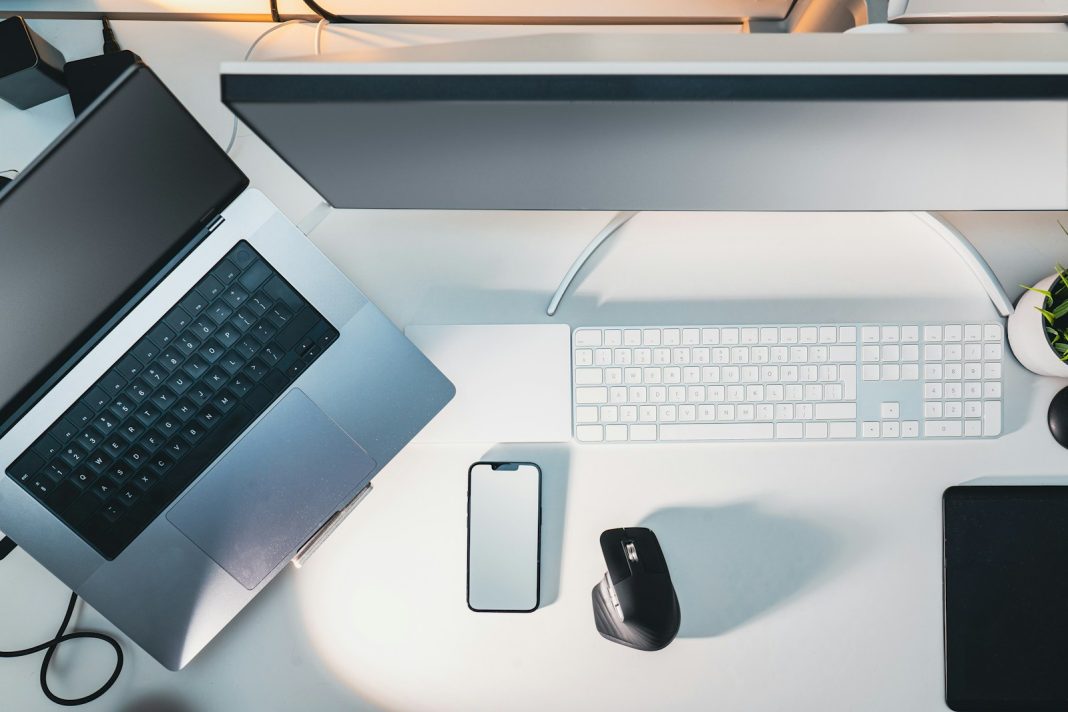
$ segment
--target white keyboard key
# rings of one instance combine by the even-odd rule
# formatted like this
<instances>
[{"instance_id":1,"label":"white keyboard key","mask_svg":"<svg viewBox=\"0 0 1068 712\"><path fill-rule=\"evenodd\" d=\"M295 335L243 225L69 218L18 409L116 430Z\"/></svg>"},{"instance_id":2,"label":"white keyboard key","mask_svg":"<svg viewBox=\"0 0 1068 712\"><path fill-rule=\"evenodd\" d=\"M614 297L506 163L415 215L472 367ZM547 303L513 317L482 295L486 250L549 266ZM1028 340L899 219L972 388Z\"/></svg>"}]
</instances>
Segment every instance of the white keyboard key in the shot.
<instances>
[{"instance_id":1,"label":"white keyboard key","mask_svg":"<svg viewBox=\"0 0 1068 712\"><path fill-rule=\"evenodd\" d=\"M720 330L717 328L705 328L701 330L702 345L718 345L720 342Z\"/></svg>"},{"instance_id":2,"label":"white keyboard key","mask_svg":"<svg viewBox=\"0 0 1068 712\"><path fill-rule=\"evenodd\" d=\"M700 342L700 333L699 329L693 328L682 329L682 344L688 346L697 346Z\"/></svg>"},{"instance_id":3,"label":"white keyboard key","mask_svg":"<svg viewBox=\"0 0 1068 712\"><path fill-rule=\"evenodd\" d=\"M880 417L884 419L890 419L895 420L900 417L900 404L897 402L883 402L880 407Z\"/></svg>"},{"instance_id":4,"label":"white keyboard key","mask_svg":"<svg viewBox=\"0 0 1068 712\"><path fill-rule=\"evenodd\" d=\"M880 350L878 346L873 345L863 346L861 358L864 363L878 362L880 358Z\"/></svg>"},{"instance_id":5,"label":"white keyboard key","mask_svg":"<svg viewBox=\"0 0 1068 712\"><path fill-rule=\"evenodd\" d=\"M734 440L769 439L773 437L774 431L773 425L769 423L742 423L714 424L695 423L691 424L673 424L661 426L660 439L664 441L705 440Z\"/></svg>"},{"instance_id":6,"label":"white keyboard key","mask_svg":"<svg viewBox=\"0 0 1068 712\"><path fill-rule=\"evenodd\" d=\"M960 437L963 433L963 425L961 420L927 420L924 424L924 437Z\"/></svg>"},{"instance_id":7,"label":"white keyboard key","mask_svg":"<svg viewBox=\"0 0 1068 712\"><path fill-rule=\"evenodd\" d=\"M838 363L842 362L855 363L857 358L857 351L856 346L850 345L829 346L828 353L828 362Z\"/></svg>"},{"instance_id":8,"label":"white keyboard key","mask_svg":"<svg viewBox=\"0 0 1068 712\"><path fill-rule=\"evenodd\" d=\"M668 390L668 402L673 403L681 403L686 401L686 388L683 386L671 386Z\"/></svg>"},{"instance_id":9,"label":"white keyboard key","mask_svg":"<svg viewBox=\"0 0 1068 712\"><path fill-rule=\"evenodd\" d=\"M726 366L721 369L721 378L724 383L737 383L740 379L740 375L739 368L735 366Z\"/></svg>"},{"instance_id":10,"label":"white keyboard key","mask_svg":"<svg viewBox=\"0 0 1068 712\"><path fill-rule=\"evenodd\" d=\"M949 401L944 404L944 417L949 418L959 418L963 417L963 404L959 401Z\"/></svg>"},{"instance_id":11,"label":"white keyboard key","mask_svg":"<svg viewBox=\"0 0 1068 712\"><path fill-rule=\"evenodd\" d=\"M948 325L944 327L943 334L943 340L947 342L960 342L962 338L962 329L961 325Z\"/></svg>"},{"instance_id":12,"label":"white keyboard key","mask_svg":"<svg viewBox=\"0 0 1068 712\"><path fill-rule=\"evenodd\" d=\"M780 330L780 343L785 344L796 344L798 341L798 329L795 327L782 327Z\"/></svg>"},{"instance_id":13,"label":"white keyboard key","mask_svg":"<svg viewBox=\"0 0 1068 712\"><path fill-rule=\"evenodd\" d=\"M649 402L654 403L665 403L667 400L667 389L662 386L650 386L648 389Z\"/></svg>"},{"instance_id":14,"label":"white keyboard key","mask_svg":"<svg viewBox=\"0 0 1068 712\"><path fill-rule=\"evenodd\" d=\"M759 332L758 328L749 327L741 329L741 335L740 344L753 345L759 343Z\"/></svg>"},{"instance_id":15,"label":"white keyboard key","mask_svg":"<svg viewBox=\"0 0 1068 712\"><path fill-rule=\"evenodd\" d=\"M824 398L829 401L841 401L843 398L843 390L841 384L834 383L832 384L828 384L824 386Z\"/></svg>"},{"instance_id":16,"label":"white keyboard key","mask_svg":"<svg viewBox=\"0 0 1068 712\"><path fill-rule=\"evenodd\" d=\"M745 400L751 402L765 401L765 388L760 385L750 385L745 387Z\"/></svg>"},{"instance_id":17,"label":"white keyboard key","mask_svg":"<svg viewBox=\"0 0 1068 712\"><path fill-rule=\"evenodd\" d=\"M644 329L642 332L642 346L659 346L661 343L661 331L658 329Z\"/></svg>"},{"instance_id":18,"label":"white keyboard key","mask_svg":"<svg viewBox=\"0 0 1068 712\"><path fill-rule=\"evenodd\" d=\"M824 399L823 390L823 386L819 384L809 384L804 386L804 399L807 401L820 401Z\"/></svg>"},{"instance_id":19,"label":"white keyboard key","mask_svg":"<svg viewBox=\"0 0 1068 712\"><path fill-rule=\"evenodd\" d=\"M924 398L931 399L939 399L943 397L943 385L940 383L934 382L936 383L924 383Z\"/></svg>"},{"instance_id":20,"label":"white keyboard key","mask_svg":"<svg viewBox=\"0 0 1068 712\"><path fill-rule=\"evenodd\" d=\"M634 386L629 389L629 401L633 403L643 403L647 401L648 397L647 387L642 386Z\"/></svg>"},{"instance_id":21,"label":"white keyboard key","mask_svg":"<svg viewBox=\"0 0 1068 712\"><path fill-rule=\"evenodd\" d=\"M682 382L682 370L676 366L663 369L663 382L669 384L677 384Z\"/></svg>"},{"instance_id":22,"label":"white keyboard key","mask_svg":"<svg viewBox=\"0 0 1068 712\"><path fill-rule=\"evenodd\" d=\"M590 349L580 349L575 352L575 357L574 361L576 366L593 366L593 351Z\"/></svg>"},{"instance_id":23,"label":"white keyboard key","mask_svg":"<svg viewBox=\"0 0 1068 712\"><path fill-rule=\"evenodd\" d=\"M813 408L812 404L806 403L799 403L795 405L795 418L799 420L812 420L813 412Z\"/></svg>"},{"instance_id":24,"label":"white keyboard key","mask_svg":"<svg viewBox=\"0 0 1068 712\"><path fill-rule=\"evenodd\" d=\"M900 436L900 424L894 420L890 422L884 422L882 425L881 437L886 438L896 438Z\"/></svg>"},{"instance_id":25,"label":"white keyboard key","mask_svg":"<svg viewBox=\"0 0 1068 712\"><path fill-rule=\"evenodd\" d=\"M739 344L740 336L739 329L735 328L725 328L721 330L721 344L729 346L737 345Z\"/></svg>"},{"instance_id":26,"label":"white keyboard key","mask_svg":"<svg viewBox=\"0 0 1068 712\"><path fill-rule=\"evenodd\" d=\"M965 363L963 373L965 379L978 379L982 378L982 366L978 363ZM990 365L1000 365L998 364L987 364Z\"/></svg>"},{"instance_id":27,"label":"white keyboard key","mask_svg":"<svg viewBox=\"0 0 1068 712\"><path fill-rule=\"evenodd\" d=\"M879 381L880 369L878 365L864 365L862 371L862 377L864 381Z\"/></svg>"},{"instance_id":28,"label":"white keyboard key","mask_svg":"<svg viewBox=\"0 0 1068 712\"><path fill-rule=\"evenodd\" d=\"M773 405L766 403L761 403L756 406L756 419L759 421L769 421L774 419L774 409Z\"/></svg>"},{"instance_id":29,"label":"white keyboard key","mask_svg":"<svg viewBox=\"0 0 1068 712\"><path fill-rule=\"evenodd\" d=\"M630 439L633 441L653 441L657 439L657 427L654 425L632 425L629 427L630 433Z\"/></svg>"},{"instance_id":30,"label":"white keyboard key","mask_svg":"<svg viewBox=\"0 0 1068 712\"><path fill-rule=\"evenodd\" d=\"M982 422L979 420L965 420L964 433L966 437L977 437L982 435Z\"/></svg>"},{"instance_id":31,"label":"white keyboard key","mask_svg":"<svg viewBox=\"0 0 1068 712\"><path fill-rule=\"evenodd\" d=\"M983 365L983 378L985 379L996 380L1001 378L1002 374L1002 368L1000 362L988 362Z\"/></svg>"},{"instance_id":32,"label":"white keyboard key","mask_svg":"<svg viewBox=\"0 0 1068 712\"><path fill-rule=\"evenodd\" d=\"M817 420L849 420L857 418L857 408L856 403L818 403L813 405L813 418Z\"/></svg>"},{"instance_id":33,"label":"white keyboard key","mask_svg":"<svg viewBox=\"0 0 1068 712\"><path fill-rule=\"evenodd\" d=\"M916 326L903 326L901 329L901 341L904 343L913 343L918 342L919 336L919 328Z\"/></svg>"},{"instance_id":34,"label":"white keyboard key","mask_svg":"<svg viewBox=\"0 0 1068 712\"><path fill-rule=\"evenodd\" d=\"M964 404L964 417L969 418L980 418L982 415L982 403L979 401L966 401Z\"/></svg>"},{"instance_id":35,"label":"white keyboard key","mask_svg":"<svg viewBox=\"0 0 1068 712\"><path fill-rule=\"evenodd\" d=\"M717 412L716 416L718 421L733 421L736 417L736 409L734 405L717 405Z\"/></svg>"},{"instance_id":36,"label":"white keyboard key","mask_svg":"<svg viewBox=\"0 0 1068 712\"><path fill-rule=\"evenodd\" d=\"M608 399L607 387L581 387L575 389L575 395L576 403L581 404L602 404L607 403Z\"/></svg>"},{"instance_id":37,"label":"white keyboard key","mask_svg":"<svg viewBox=\"0 0 1068 712\"><path fill-rule=\"evenodd\" d=\"M1001 359L1003 352L1001 342L996 343L988 343L983 345L983 358L986 360L996 361Z\"/></svg>"},{"instance_id":38,"label":"white keyboard key","mask_svg":"<svg viewBox=\"0 0 1068 712\"><path fill-rule=\"evenodd\" d=\"M837 366L828 364L819 366L819 375L818 377L821 382L826 383L836 382L838 379L838 370Z\"/></svg>"},{"instance_id":39,"label":"white keyboard key","mask_svg":"<svg viewBox=\"0 0 1068 712\"><path fill-rule=\"evenodd\" d=\"M622 345L622 332L618 329L611 329L603 331L603 345L609 347L617 347Z\"/></svg>"},{"instance_id":40,"label":"white keyboard key","mask_svg":"<svg viewBox=\"0 0 1068 712\"><path fill-rule=\"evenodd\" d=\"M644 423L655 422L657 418L657 406L645 405L639 407L639 421Z\"/></svg>"},{"instance_id":41,"label":"white keyboard key","mask_svg":"<svg viewBox=\"0 0 1068 712\"><path fill-rule=\"evenodd\" d=\"M681 333L679 329L675 328L662 329L662 344L669 347L678 346L681 342Z\"/></svg>"},{"instance_id":42,"label":"white keyboard key","mask_svg":"<svg viewBox=\"0 0 1068 712\"><path fill-rule=\"evenodd\" d=\"M600 330L594 329L580 329L575 331L574 336L574 345L577 347L597 347L602 345L602 334Z\"/></svg>"},{"instance_id":43,"label":"white keyboard key","mask_svg":"<svg viewBox=\"0 0 1068 712\"><path fill-rule=\"evenodd\" d=\"M964 340L969 342L976 341L980 341L982 337L982 329L980 325L976 324L969 324L964 326Z\"/></svg>"},{"instance_id":44,"label":"white keyboard key","mask_svg":"<svg viewBox=\"0 0 1068 712\"><path fill-rule=\"evenodd\" d=\"M946 361L958 361L962 360L962 346L959 344L947 344L944 348L943 359Z\"/></svg>"},{"instance_id":45,"label":"white keyboard key","mask_svg":"<svg viewBox=\"0 0 1068 712\"><path fill-rule=\"evenodd\" d=\"M740 385L734 385L726 387L726 400L729 402L740 402L745 400L745 388Z\"/></svg>"},{"instance_id":46,"label":"white keyboard key","mask_svg":"<svg viewBox=\"0 0 1068 712\"><path fill-rule=\"evenodd\" d=\"M613 423L618 421L618 406L602 406L600 412L600 419L602 423Z\"/></svg>"},{"instance_id":47,"label":"white keyboard key","mask_svg":"<svg viewBox=\"0 0 1068 712\"><path fill-rule=\"evenodd\" d=\"M814 344L818 342L818 331L816 327L801 327L799 330L799 343L804 344Z\"/></svg>"},{"instance_id":48,"label":"white keyboard key","mask_svg":"<svg viewBox=\"0 0 1068 712\"><path fill-rule=\"evenodd\" d=\"M599 425L581 425L576 428L577 439L584 442L599 442L603 441L604 437L603 427Z\"/></svg>"},{"instance_id":49,"label":"white keyboard key","mask_svg":"<svg viewBox=\"0 0 1068 712\"><path fill-rule=\"evenodd\" d=\"M867 438L879 438L881 429L879 421L864 421L862 424L862 437Z\"/></svg>"},{"instance_id":50,"label":"white keyboard key","mask_svg":"<svg viewBox=\"0 0 1068 712\"><path fill-rule=\"evenodd\" d=\"M696 406L691 404L678 405L678 420L683 421L692 421L696 420Z\"/></svg>"},{"instance_id":51,"label":"white keyboard key","mask_svg":"<svg viewBox=\"0 0 1068 712\"><path fill-rule=\"evenodd\" d=\"M705 401L705 387L700 385L690 386L687 389L687 401L696 402Z\"/></svg>"},{"instance_id":52,"label":"white keyboard key","mask_svg":"<svg viewBox=\"0 0 1068 712\"><path fill-rule=\"evenodd\" d=\"M634 385L642 383L642 368L633 367L624 369L624 382L629 385Z\"/></svg>"},{"instance_id":53,"label":"white keyboard key","mask_svg":"<svg viewBox=\"0 0 1068 712\"><path fill-rule=\"evenodd\" d=\"M764 364L770 362L770 356L768 347L760 346L750 348L750 359L752 363L759 364Z\"/></svg>"},{"instance_id":54,"label":"white keyboard key","mask_svg":"<svg viewBox=\"0 0 1068 712\"><path fill-rule=\"evenodd\" d=\"M638 329L626 329L623 333L623 341L624 345L629 347L640 346L642 342L642 332Z\"/></svg>"},{"instance_id":55,"label":"white keyboard key","mask_svg":"<svg viewBox=\"0 0 1068 712\"><path fill-rule=\"evenodd\" d=\"M1000 435L1002 427L1001 416L1001 401L984 401L983 429L983 436L990 437Z\"/></svg>"},{"instance_id":56,"label":"white keyboard key","mask_svg":"<svg viewBox=\"0 0 1068 712\"><path fill-rule=\"evenodd\" d=\"M1001 398L1002 390L1001 382L992 381L984 383L983 392L983 398L996 399Z\"/></svg>"},{"instance_id":57,"label":"white keyboard key","mask_svg":"<svg viewBox=\"0 0 1068 712\"><path fill-rule=\"evenodd\" d=\"M792 420L794 416L794 408L793 404L787 404L781 403L775 405L775 420Z\"/></svg>"},{"instance_id":58,"label":"white keyboard key","mask_svg":"<svg viewBox=\"0 0 1068 712\"><path fill-rule=\"evenodd\" d=\"M702 380L708 383L716 383L720 381L721 377L720 368L713 366L702 368Z\"/></svg>"},{"instance_id":59,"label":"white keyboard key","mask_svg":"<svg viewBox=\"0 0 1068 712\"><path fill-rule=\"evenodd\" d=\"M924 342L938 342L942 341L942 327L935 325L933 326L925 326L923 330L923 338Z\"/></svg>"},{"instance_id":60,"label":"white keyboard key","mask_svg":"<svg viewBox=\"0 0 1068 712\"><path fill-rule=\"evenodd\" d=\"M913 363L914 364L904 364L901 368L901 380L910 381L914 381L919 379L919 369L918 365Z\"/></svg>"},{"instance_id":61,"label":"white keyboard key","mask_svg":"<svg viewBox=\"0 0 1068 712\"><path fill-rule=\"evenodd\" d=\"M959 399L963 397L962 384L959 382L949 382L944 385L944 390L941 397L947 399Z\"/></svg>"},{"instance_id":62,"label":"white keyboard key","mask_svg":"<svg viewBox=\"0 0 1068 712\"><path fill-rule=\"evenodd\" d=\"M919 347L915 344L905 344L901 346L901 361L918 361L919 357Z\"/></svg>"},{"instance_id":63,"label":"white keyboard key","mask_svg":"<svg viewBox=\"0 0 1068 712\"><path fill-rule=\"evenodd\" d=\"M724 386L707 386L707 400L711 402L722 402L726 399Z\"/></svg>"},{"instance_id":64,"label":"white keyboard key","mask_svg":"<svg viewBox=\"0 0 1068 712\"><path fill-rule=\"evenodd\" d=\"M839 343L851 344L855 344L857 340L857 334L856 327L839 327Z\"/></svg>"},{"instance_id":65,"label":"white keyboard key","mask_svg":"<svg viewBox=\"0 0 1068 712\"><path fill-rule=\"evenodd\" d=\"M600 385L603 381L603 373L601 368L576 368L574 381L576 385Z\"/></svg>"},{"instance_id":66,"label":"white keyboard key","mask_svg":"<svg viewBox=\"0 0 1068 712\"><path fill-rule=\"evenodd\" d=\"M943 346L936 344L929 344L924 346L924 357L925 361L941 361L943 358Z\"/></svg>"},{"instance_id":67,"label":"white keyboard key","mask_svg":"<svg viewBox=\"0 0 1068 712\"><path fill-rule=\"evenodd\" d=\"M778 342L778 329L775 327L762 327L760 330L760 344L773 345Z\"/></svg>"},{"instance_id":68,"label":"white keyboard key","mask_svg":"<svg viewBox=\"0 0 1068 712\"><path fill-rule=\"evenodd\" d=\"M983 333L984 341L993 341L1000 342L1002 338L1002 328L1000 324L988 324L983 326Z\"/></svg>"},{"instance_id":69,"label":"white keyboard key","mask_svg":"<svg viewBox=\"0 0 1068 712\"><path fill-rule=\"evenodd\" d=\"M877 344L880 339L880 331L879 327L873 326L866 326L861 328L861 342L865 344Z\"/></svg>"},{"instance_id":70,"label":"white keyboard key","mask_svg":"<svg viewBox=\"0 0 1068 712\"><path fill-rule=\"evenodd\" d=\"M608 368L604 370L604 381L606 385L620 385L623 381L623 373L621 368Z\"/></svg>"},{"instance_id":71,"label":"white keyboard key","mask_svg":"<svg viewBox=\"0 0 1068 712\"><path fill-rule=\"evenodd\" d=\"M828 326L824 327L819 327L819 335L818 339L820 344L833 344L837 342L838 332L837 328L832 326Z\"/></svg>"},{"instance_id":72,"label":"white keyboard key","mask_svg":"<svg viewBox=\"0 0 1068 712\"><path fill-rule=\"evenodd\" d=\"M803 387L799 384L788 384L784 387L785 395L785 399L789 401L797 401L803 399Z\"/></svg>"},{"instance_id":73,"label":"white keyboard key","mask_svg":"<svg viewBox=\"0 0 1068 712\"><path fill-rule=\"evenodd\" d=\"M674 422L677 418L677 411L676 406L670 405L659 406L659 413L658 413L660 422Z\"/></svg>"},{"instance_id":74,"label":"white keyboard key","mask_svg":"<svg viewBox=\"0 0 1068 712\"><path fill-rule=\"evenodd\" d=\"M637 422L637 407L633 405L625 405L620 407L620 419L622 422L629 423Z\"/></svg>"},{"instance_id":75,"label":"white keyboard key","mask_svg":"<svg viewBox=\"0 0 1068 712\"><path fill-rule=\"evenodd\" d=\"M627 402L628 398L628 392L626 387L619 386L617 387L613 387L609 389L609 399L612 404L623 404Z\"/></svg>"},{"instance_id":76,"label":"white keyboard key","mask_svg":"<svg viewBox=\"0 0 1068 712\"><path fill-rule=\"evenodd\" d=\"M901 436L905 438L917 438L919 435L919 425L918 421L903 421L901 424Z\"/></svg>"},{"instance_id":77,"label":"white keyboard key","mask_svg":"<svg viewBox=\"0 0 1068 712\"><path fill-rule=\"evenodd\" d=\"M706 405L700 405L697 410L697 416L700 421L713 421L716 417L716 408L712 405L704 404Z\"/></svg>"},{"instance_id":78,"label":"white keyboard key","mask_svg":"<svg viewBox=\"0 0 1068 712\"><path fill-rule=\"evenodd\" d=\"M740 421L753 421L755 418L755 407L751 404L741 404L737 406L737 419Z\"/></svg>"},{"instance_id":79,"label":"white keyboard key","mask_svg":"<svg viewBox=\"0 0 1068 712\"><path fill-rule=\"evenodd\" d=\"M855 421L849 422L833 422L829 424L829 436L832 438L857 438L857 425Z\"/></svg>"},{"instance_id":80,"label":"white keyboard key","mask_svg":"<svg viewBox=\"0 0 1068 712\"><path fill-rule=\"evenodd\" d=\"M981 344L977 343L968 343L964 345L963 354L963 358L968 361L978 361L982 359L983 349Z\"/></svg>"},{"instance_id":81,"label":"white keyboard key","mask_svg":"<svg viewBox=\"0 0 1068 712\"><path fill-rule=\"evenodd\" d=\"M633 351L633 363L640 366L649 365L652 363L652 350L648 348L640 348Z\"/></svg>"},{"instance_id":82,"label":"white keyboard key","mask_svg":"<svg viewBox=\"0 0 1068 712\"><path fill-rule=\"evenodd\" d=\"M632 364L633 358L633 353L631 349L627 348L616 348L613 352L613 364L619 366L628 366Z\"/></svg>"},{"instance_id":83,"label":"white keyboard key","mask_svg":"<svg viewBox=\"0 0 1068 712\"><path fill-rule=\"evenodd\" d=\"M599 348L594 350L594 364L598 366L607 366L612 364L612 353L611 349L605 348Z\"/></svg>"},{"instance_id":84,"label":"white keyboard key","mask_svg":"<svg viewBox=\"0 0 1068 712\"><path fill-rule=\"evenodd\" d=\"M598 409L594 406L583 406L576 408L576 421L579 423L596 423L598 419Z\"/></svg>"},{"instance_id":85,"label":"white keyboard key","mask_svg":"<svg viewBox=\"0 0 1068 712\"><path fill-rule=\"evenodd\" d=\"M828 427L827 423L821 422L804 423L804 437L814 439L824 439L828 437Z\"/></svg>"},{"instance_id":86,"label":"white keyboard key","mask_svg":"<svg viewBox=\"0 0 1068 712\"><path fill-rule=\"evenodd\" d=\"M896 364L886 364L881 367L881 380L888 381L895 381L900 380L900 367Z\"/></svg>"},{"instance_id":87,"label":"white keyboard key","mask_svg":"<svg viewBox=\"0 0 1068 712\"><path fill-rule=\"evenodd\" d=\"M664 347L652 349L653 364L659 366L665 366L671 364L671 349Z\"/></svg>"},{"instance_id":88,"label":"white keyboard key","mask_svg":"<svg viewBox=\"0 0 1068 712\"><path fill-rule=\"evenodd\" d=\"M941 364L925 364L924 369L924 377L929 380L942 380L943 376L943 368Z\"/></svg>"},{"instance_id":89,"label":"white keyboard key","mask_svg":"<svg viewBox=\"0 0 1068 712\"><path fill-rule=\"evenodd\" d=\"M852 365L844 365L839 368L839 378L843 382L844 392L843 396L845 400L856 400L857 376L857 367Z\"/></svg>"},{"instance_id":90,"label":"white keyboard key","mask_svg":"<svg viewBox=\"0 0 1068 712\"><path fill-rule=\"evenodd\" d=\"M662 369L655 367L648 367L643 369L643 382L647 384L659 384L662 380Z\"/></svg>"},{"instance_id":91,"label":"white keyboard key","mask_svg":"<svg viewBox=\"0 0 1068 712\"><path fill-rule=\"evenodd\" d=\"M731 349L731 364L744 364L749 363L749 348L745 346L738 346Z\"/></svg>"},{"instance_id":92,"label":"white keyboard key","mask_svg":"<svg viewBox=\"0 0 1068 712\"><path fill-rule=\"evenodd\" d=\"M898 343L900 339L899 327L895 326L883 326L881 330L881 341L884 343L892 343L890 344Z\"/></svg>"},{"instance_id":93,"label":"white keyboard key","mask_svg":"<svg viewBox=\"0 0 1068 712\"><path fill-rule=\"evenodd\" d=\"M777 423L775 426L775 437L781 439L798 439L803 437L803 423Z\"/></svg>"},{"instance_id":94,"label":"white keyboard key","mask_svg":"<svg viewBox=\"0 0 1068 712\"><path fill-rule=\"evenodd\" d=\"M900 360L900 347L893 344L881 346L881 360L885 362L887 361L894 362Z\"/></svg>"},{"instance_id":95,"label":"white keyboard key","mask_svg":"<svg viewBox=\"0 0 1068 712\"><path fill-rule=\"evenodd\" d=\"M808 361L808 346L794 346L790 348L790 360L794 363L803 363Z\"/></svg>"},{"instance_id":96,"label":"white keyboard key","mask_svg":"<svg viewBox=\"0 0 1068 712\"><path fill-rule=\"evenodd\" d=\"M940 401L928 401L924 403L924 418L939 418L943 417L943 403Z\"/></svg>"},{"instance_id":97,"label":"white keyboard key","mask_svg":"<svg viewBox=\"0 0 1068 712\"><path fill-rule=\"evenodd\" d=\"M948 363L944 365L943 377L948 380L961 380L963 371L961 363Z\"/></svg>"},{"instance_id":98,"label":"white keyboard key","mask_svg":"<svg viewBox=\"0 0 1068 712\"><path fill-rule=\"evenodd\" d=\"M772 402L784 400L784 386L781 384L773 384L767 386L765 390L767 400Z\"/></svg>"},{"instance_id":99,"label":"white keyboard key","mask_svg":"<svg viewBox=\"0 0 1068 712\"><path fill-rule=\"evenodd\" d=\"M605 440L611 442L627 441L628 436L628 429L626 425L608 425L605 429Z\"/></svg>"},{"instance_id":100,"label":"white keyboard key","mask_svg":"<svg viewBox=\"0 0 1068 712\"><path fill-rule=\"evenodd\" d=\"M711 361L711 352L709 348L704 347L693 348L692 357L692 361L694 364L701 365L709 364Z\"/></svg>"}]
</instances>

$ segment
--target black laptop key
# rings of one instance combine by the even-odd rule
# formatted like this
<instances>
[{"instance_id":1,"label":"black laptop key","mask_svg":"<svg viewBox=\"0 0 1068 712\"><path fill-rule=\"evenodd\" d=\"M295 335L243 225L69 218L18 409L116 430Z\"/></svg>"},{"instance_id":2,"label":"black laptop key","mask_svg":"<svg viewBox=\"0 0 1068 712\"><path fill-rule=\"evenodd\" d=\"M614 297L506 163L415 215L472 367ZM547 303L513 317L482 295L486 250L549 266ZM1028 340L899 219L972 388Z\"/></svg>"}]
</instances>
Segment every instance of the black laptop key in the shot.
<instances>
[{"instance_id":1,"label":"black laptop key","mask_svg":"<svg viewBox=\"0 0 1068 712\"><path fill-rule=\"evenodd\" d=\"M319 354L338 335L335 329L243 241L212 269L208 275L138 341L125 355L22 455L7 470L7 474L107 558L113 559L135 538L265 410Z\"/></svg>"},{"instance_id":2,"label":"black laptop key","mask_svg":"<svg viewBox=\"0 0 1068 712\"><path fill-rule=\"evenodd\" d=\"M239 284L249 293L253 293L265 280L272 276L272 270L262 261L257 261L248 267L238 280Z\"/></svg>"}]
</instances>

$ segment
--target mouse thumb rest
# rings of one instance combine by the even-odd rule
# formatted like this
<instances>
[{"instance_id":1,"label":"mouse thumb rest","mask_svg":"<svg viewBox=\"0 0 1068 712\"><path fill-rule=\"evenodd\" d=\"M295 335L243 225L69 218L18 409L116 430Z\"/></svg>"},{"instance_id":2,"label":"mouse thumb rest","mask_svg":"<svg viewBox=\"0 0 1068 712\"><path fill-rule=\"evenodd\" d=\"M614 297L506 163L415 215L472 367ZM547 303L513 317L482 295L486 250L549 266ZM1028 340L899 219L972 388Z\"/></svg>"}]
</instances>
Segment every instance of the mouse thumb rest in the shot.
<instances>
[{"instance_id":1,"label":"mouse thumb rest","mask_svg":"<svg viewBox=\"0 0 1068 712\"><path fill-rule=\"evenodd\" d=\"M664 601L667 615L642 616L638 615L627 616L622 612L614 588L606 575L592 590L592 597L595 625L599 633L608 640L643 651L655 651L666 647L676 637L681 621L680 611L677 599L672 589L669 601Z\"/></svg>"}]
</instances>

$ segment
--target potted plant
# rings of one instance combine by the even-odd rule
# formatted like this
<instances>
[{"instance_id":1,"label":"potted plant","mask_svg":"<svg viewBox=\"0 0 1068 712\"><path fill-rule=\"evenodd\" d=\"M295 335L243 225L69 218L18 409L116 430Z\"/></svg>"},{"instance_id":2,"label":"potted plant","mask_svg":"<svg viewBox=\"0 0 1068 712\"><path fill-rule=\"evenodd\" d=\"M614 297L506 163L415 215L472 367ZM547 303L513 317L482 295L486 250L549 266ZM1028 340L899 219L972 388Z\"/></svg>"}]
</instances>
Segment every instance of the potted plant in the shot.
<instances>
[{"instance_id":1,"label":"potted plant","mask_svg":"<svg viewBox=\"0 0 1068 712\"><path fill-rule=\"evenodd\" d=\"M1012 351L1021 364L1037 374L1068 378L1068 271L1058 263L1055 273L1031 286L1022 285L1027 290L1017 303L1014 313L1008 318L1008 336ZM1068 236L1068 231L1061 224L1061 228Z\"/></svg>"}]
</instances>

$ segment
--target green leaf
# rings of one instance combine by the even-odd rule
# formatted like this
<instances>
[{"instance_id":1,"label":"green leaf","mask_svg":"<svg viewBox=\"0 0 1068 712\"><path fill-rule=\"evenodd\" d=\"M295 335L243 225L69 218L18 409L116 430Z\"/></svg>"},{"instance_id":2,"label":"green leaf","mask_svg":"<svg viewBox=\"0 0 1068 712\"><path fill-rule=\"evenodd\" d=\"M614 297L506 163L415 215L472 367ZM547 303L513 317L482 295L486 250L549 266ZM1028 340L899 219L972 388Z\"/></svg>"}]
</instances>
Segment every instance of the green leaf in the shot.
<instances>
[{"instance_id":1,"label":"green leaf","mask_svg":"<svg viewBox=\"0 0 1068 712\"><path fill-rule=\"evenodd\" d=\"M1052 313L1045 309L1039 307L1035 307L1037 311L1038 311L1044 316L1048 323L1052 325L1055 321L1055 317Z\"/></svg>"},{"instance_id":2,"label":"green leaf","mask_svg":"<svg viewBox=\"0 0 1068 712\"><path fill-rule=\"evenodd\" d=\"M1053 296L1051 292L1047 290L1040 289L1036 287L1021 284L1020 287L1033 292L1038 293L1044 296L1049 300L1053 300Z\"/></svg>"},{"instance_id":3,"label":"green leaf","mask_svg":"<svg viewBox=\"0 0 1068 712\"><path fill-rule=\"evenodd\" d=\"M1062 333L1050 326L1045 326L1046 330L1050 337L1049 340L1051 344L1057 344L1062 337Z\"/></svg>"},{"instance_id":4,"label":"green leaf","mask_svg":"<svg viewBox=\"0 0 1068 712\"><path fill-rule=\"evenodd\" d=\"M1057 304L1052 310L1052 312L1057 319L1064 317L1068 312L1068 299Z\"/></svg>"}]
</instances>

